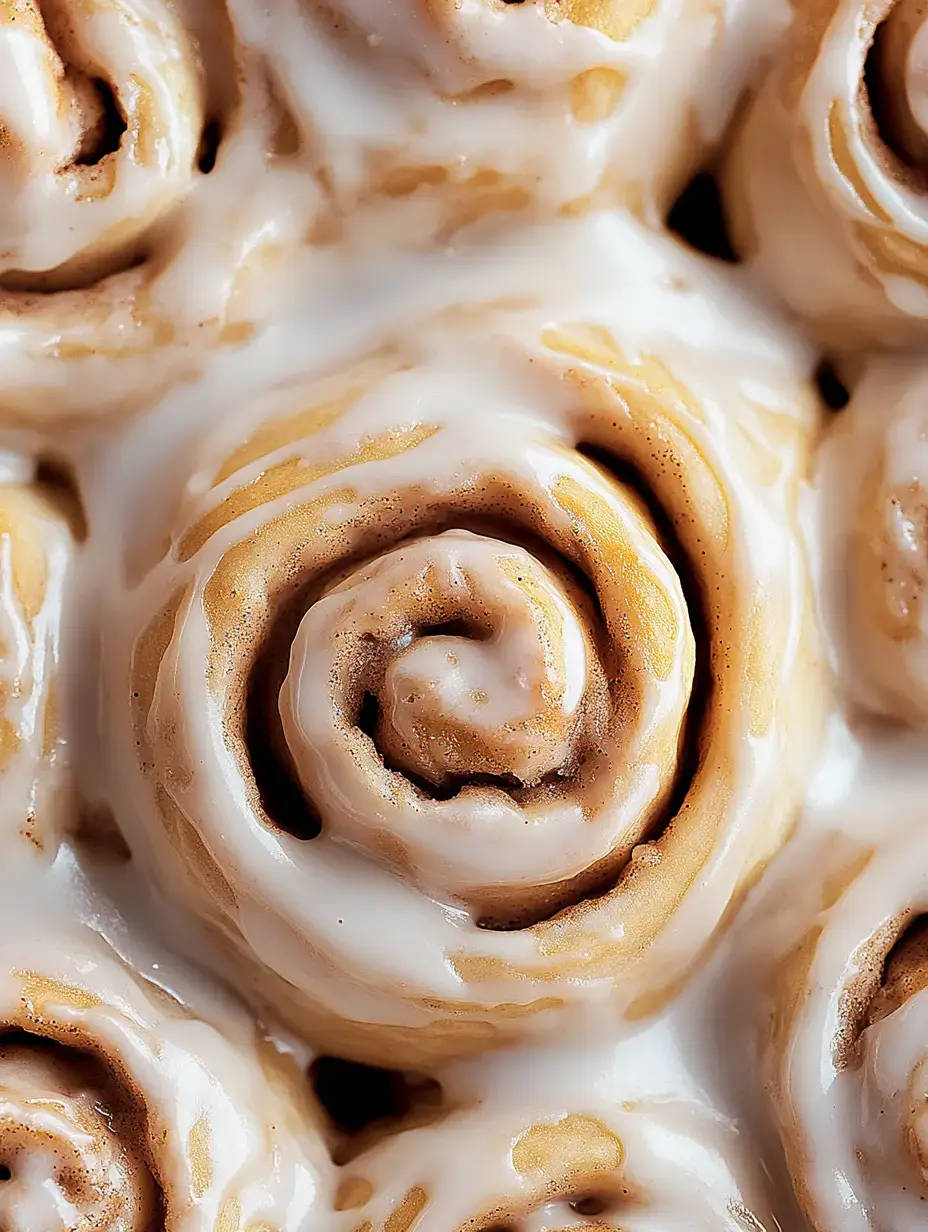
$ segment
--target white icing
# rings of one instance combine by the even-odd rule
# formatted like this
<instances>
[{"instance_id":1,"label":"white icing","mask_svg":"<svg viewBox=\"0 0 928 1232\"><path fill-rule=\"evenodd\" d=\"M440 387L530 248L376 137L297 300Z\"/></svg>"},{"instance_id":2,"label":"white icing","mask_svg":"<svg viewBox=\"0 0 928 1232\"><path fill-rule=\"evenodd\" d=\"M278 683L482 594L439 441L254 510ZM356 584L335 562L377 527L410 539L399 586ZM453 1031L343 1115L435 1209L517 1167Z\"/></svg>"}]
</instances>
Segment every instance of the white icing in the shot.
<instances>
[{"instance_id":1,"label":"white icing","mask_svg":"<svg viewBox=\"0 0 928 1232\"><path fill-rule=\"evenodd\" d=\"M136 103L155 149L147 158L140 148L124 148L114 190L98 198L93 185L103 168L69 166L79 140L79 106L62 78L65 69L35 9L34 25L27 7L0 27L0 114L12 116L7 125L10 140L18 144L4 170L8 179L0 225L0 245L6 270L37 271L51 270L105 240L113 227L125 227L128 218L139 235L184 195L199 143L198 107L200 88L197 63L178 12L144 1L89 9L71 33L70 59L111 83L118 98L136 101L143 81L151 94ZM141 133L134 138L140 144L147 138Z\"/></svg>"},{"instance_id":2,"label":"white icing","mask_svg":"<svg viewBox=\"0 0 928 1232\"><path fill-rule=\"evenodd\" d=\"M754 1174L735 1126L693 1105L673 1100L622 1101L610 1080L578 1081L574 1067L568 1066L565 1074L576 1080L569 1085L557 1077L540 1098L509 1090L503 1100L494 1091L475 1113L454 1113L441 1125L411 1131L369 1151L361 1162L362 1174L374 1184L374 1196L365 1206L340 1217L339 1226L347 1230L357 1226L357 1218L372 1218L377 1226L414 1186L421 1186L431 1199L417 1225L428 1232L461 1225L476 1215L513 1209L516 1226L535 1232L553 1228L582 1228L595 1221L574 1211L570 1199L600 1194L618 1181L627 1191L607 1202L600 1220L636 1232L659 1229L741 1232L746 1228L773 1227L758 1173ZM591 1117L617 1137L625 1153L620 1169L556 1186L547 1201L536 1177L518 1172L513 1164L521 1137L537 1125L557 1130L568 1118Z\"/></svg>"}]
</instances>

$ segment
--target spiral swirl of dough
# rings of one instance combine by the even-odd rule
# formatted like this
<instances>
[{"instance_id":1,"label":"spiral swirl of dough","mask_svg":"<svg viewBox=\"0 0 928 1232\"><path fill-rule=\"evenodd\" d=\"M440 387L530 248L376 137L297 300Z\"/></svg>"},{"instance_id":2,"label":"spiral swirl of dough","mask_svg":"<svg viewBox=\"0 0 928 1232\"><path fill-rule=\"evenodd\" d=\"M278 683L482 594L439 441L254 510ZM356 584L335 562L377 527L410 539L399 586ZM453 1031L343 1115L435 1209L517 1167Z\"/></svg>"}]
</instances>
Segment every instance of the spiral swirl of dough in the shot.
<instances>
[{"instance_id":1,"label":"spiral swirl of dough","mask_svg":"<svg viewBox=\"0 0 928 1232\"><path fill-rule=\"evenodd\" d=\"M97 935L73 926L61 932L48 916L35 933L21 911L14 926L7 920L0 950L0 1155L0 1224L11 1232L75 1232L96 1227L122 1232L211 1232L237 1229L303 1231L316 1201L328 1201L328 1162L295 1066L292 1076L238 1008L224 1011L222 1029L195 1018L167 994L136 977Z\"/></svg>"},{"instance_id":2,"label":"spiral swirl of dough","mask_svg":"<svg viewBox=\"0 0 928 1232\"><path fill-rule=\"evenodd\" d=\"M791 819L817 713L817 669L806 620L806 574L793 517L812 413L799 371L770 356L737 366L735 307L721 318L682 278L618 314L611 288L561 320L550 306L454 310L409 328L395 344L317 383L277 394L216 436L175 520L169 550L113 610L114 713L134 731L132 794L118 810L176 895L185 885L197 909L261 963L267 995L343 1054L424 1062L510 1040L620 993L630 1016L642 1016L670 994L719 925L732 896L778 843ZM700 314L701 343L689 343L668 324L683 306ZM622 262L641 244L668 252L629 228ZM701 358L712 343L722 348L708 375Z\"/></svg>"},{"instance_id":3,"label":"spiral swirl of dough","mask_svg":"<svg viewBox=\"0 0 928 1232\"><path fill-rule=\"evenodd\" d=\"M928 429L928 370L921 361L892 359L872 363L829 439L823 465L824 508L831 547L827 553L834 572L832 603L834 624L843 649L842 664L853 700L867 709L914 726L928 724Z\"/></svg>"},{"instance_id":4,"label":"spiral swirl of dough","mask_svg":"<svg viewBox=\"0 0 928 1232\"><path fill-rule=\"evenodd\" d=\"M928 19L923 0L821 0L797 14L792 31L769 78L749 110L733 148L727 178L736 247L794 310L811 322L827 345L843 352L862 344L909 344L924 341L928 311Z\"/></svg>"},{"instance_id":5,"label":"spiral swirl of dough","mask_svg":"<svg viewBox=\"0 0 928 1232\"><path fill-rule=\"evenodd\" d=\"M868 1232L873 1228L904 1232L921 1226L928 1189L928 1053L925 1045L928 1008L928 878L925 843L912 835L860 860L857 876L817 922L785 967L774 1035L778 1064L774 1093L780 1108L782 1130L797 1193L819 1232Z\"/></svg>"},{"instance_id":6,"label":"spiral swirl of dough","mask_svg":"<svg viewBox=\"0 0 928 1232\"><path fill-rule=\"evenodd\" d=\"M67 523L52 502L36 487L9 483L0 487L0 785L0 841L5 862L26 844L52 855L67 812L66 758L59 714L58 672L61 647L62 608L74 547Z\"/></svg>"},{"instance_id":7,"label":"spiral swirl of dough","mask_svg":"<svg viewBox=\"0 0 928 1232\"><path fill-rule=\"evenodd\" d=\"M240 341L248 332L254 305L244 291L291 226L285 206L276 201L271 152L273 110L257 62L240 46L222 3L188 7L155 0L119 0L89 6L67 0L13 0L0 9L0 354L0 420L3 424L81 418L137 407L196 366L197 353L210 345ZM249 171L254 179L265 173L246 205L232 187Z\"/></svg>"},{"instance_id":8,"label":"spiral swirl of dough","mask_svg":"<svg viewBox=\"0 0 928 1232\"><path fill-rule=\"evenodd\" d=\"M265 35L284 89L318 155L318 170L330 207L319 216L314 235L320 243L349 235L355 244L447 242L467 228L584 212L596 205L624 204L656 221L724 127L759 36L747 26L747 5L738 0L533 0L518 5L495 0L403 0L386 7L378 0L337 0L324 6L289 0L268 17ZM742 51L737 63L726 52L738 37Z\"/></svg>"},{"instance_id":9,"label":"spiral swirl of dough","mask_svg":"<svg viewBox=\"0 0 928 1232\"><path fill-rule=\"evenodd\" d=\"M678 1230L682 1232L754 1232L771 1227L766 1195L733 1130L691 1106L671 1101L611 1103L599 1092L572 1093L561 1099L538 1097L527 1107L525 1096L448 1114L442 1122L389 1135L360 1151L342 1168L335 1198L334 1226L341 1232L411 1228L432 1232L451 1228L479 1232L502 1227L518 1232L540 1229L641 1232Z\"/></svg>"}]
</instances>

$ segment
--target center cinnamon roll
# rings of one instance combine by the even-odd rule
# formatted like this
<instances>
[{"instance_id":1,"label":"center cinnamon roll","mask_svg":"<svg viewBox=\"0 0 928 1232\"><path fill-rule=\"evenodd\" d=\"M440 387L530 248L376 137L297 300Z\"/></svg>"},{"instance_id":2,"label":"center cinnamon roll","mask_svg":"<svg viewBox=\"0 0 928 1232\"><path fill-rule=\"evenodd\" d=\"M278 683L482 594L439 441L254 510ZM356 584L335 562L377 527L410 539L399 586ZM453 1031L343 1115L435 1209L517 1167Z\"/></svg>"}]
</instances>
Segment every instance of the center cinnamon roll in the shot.
<instances>
[{"instance_id":1,"label":"center cinnamon roll","mask_svg":"<svg viewBox=\"0 0 928 1232\"><path fill-rule=\"evenodd\" d=\"M638 500L611 499L606 477L578 459L618 556L623 546L634 571L582 560L596 589L589 595L567 569L545 566L524 548L466 530L450 530L397 547L329 589L306 611L295 636L279 706L288 750L307 798L317 802L326 832L390 862L427 892L467 906L483 922L514 923L555 909L600 884L627 859L672 788L693 673L693 643L682 589ZM548 534L545 543L569 551L568 535ZM609 811L612 817L591 828L590 817Z\"/></svg>"},{"instance_id":2,"label":"center cinnamon roll","mask_svg":"<svg viewBox=\"0 0 928 1232\"><path fill-rule=\"evenodd\" d=\"M128 701L140 769L123 810L171 886L186 885L198 910L254 958L260 992L344 1053L421 1064L523 1035L535 1023L615 997L630 1016L642 1016L669 996L719 925L732 897L780 840L791 819L817 711L817 667L806 624L806 572L793 521L811 416L799 369L786 354L758 356L751 378L713 386L686 343L663 325L693 292L655 289L656 315L644 326L590 293L575 306L590 315L558 320L547 305L460 311L420 323L383 352L251 410L248 430L210 446L174 524L171 548L125 597L114 638L117 715ZM629 226L627 242L664 249ZM734 318L717 320L726 348Z\"/></svg>"}]
</instances>

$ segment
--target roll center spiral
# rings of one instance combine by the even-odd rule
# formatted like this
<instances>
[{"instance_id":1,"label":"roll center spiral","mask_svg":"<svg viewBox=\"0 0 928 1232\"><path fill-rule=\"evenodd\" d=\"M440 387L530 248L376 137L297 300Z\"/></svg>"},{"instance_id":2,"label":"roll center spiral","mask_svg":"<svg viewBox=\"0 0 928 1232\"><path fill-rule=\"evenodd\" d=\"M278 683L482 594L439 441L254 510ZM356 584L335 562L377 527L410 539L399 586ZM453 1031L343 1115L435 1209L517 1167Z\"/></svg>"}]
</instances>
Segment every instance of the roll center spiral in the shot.
<instances>
[{"instance_id":1,"label":"roll center spiral","mask_svg":"<svg viewBox=\"0 0 928 1232\"><path fill-rule=\"evenodd\" d=\"M436 786L473 776L512 777L518 785L534 785L567 762L585 686L591 647L575 599L556 576L522 549L458 531L395 552L353 585L350 620L364 625L361 635L373 637L386 653L375 740L386 761ZM378 633L386 610L393 608L403 628L388 627L386 641Z\"/></svg>"},{"instance_id":2,"label":"roll center spiral","mask_svg":"<svg viewBox=\"0 0 928 1232\"><path fill-rule=\"evenodd\" d=\"M507 927L609 876L652 825L675 779L678 745L692 681L693 647L684 598L672 567L656 541L654 525L636 497L612 485L607 475L582 462L584 513L598 520L617 552L609 562L585 553L568 535L570 521L539 536L517 522L485 533L459 528L405 540L365 564L352 566L309 604L290 643L289 669L277 699L283 738L305 797L321 818L321 835L360 847L408 877ZM561 496L571 513L582 491L566 483ZM592 815L609 819L592 827Z\"/></svg>"}]
</instances>

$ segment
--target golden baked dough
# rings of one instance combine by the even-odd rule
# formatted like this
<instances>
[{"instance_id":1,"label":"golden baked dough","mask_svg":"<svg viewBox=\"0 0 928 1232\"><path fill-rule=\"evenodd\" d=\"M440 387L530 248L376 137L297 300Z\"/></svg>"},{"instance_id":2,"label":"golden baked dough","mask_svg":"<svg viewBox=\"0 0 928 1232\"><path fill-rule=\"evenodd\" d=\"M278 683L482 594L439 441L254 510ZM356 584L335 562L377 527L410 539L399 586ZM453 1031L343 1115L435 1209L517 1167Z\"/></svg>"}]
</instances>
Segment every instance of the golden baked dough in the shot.
<instances>
[{"instance_id":1,"label":"golden baked dough","mask_svg":"<svg viewBox=\"0 0 928 1232\"><path fill-rule=\"evenodd\" d=\"M0 425L81 419L152 404L170 383L197 370L207 347L241 342L253 328L255 286L287 237L293 221L274 195L273 134L278 121L259 61L240 45L221 0L198 5L149 0L113 0L87 6L76 0L4 0L0 7ZM246 201L235 186L250 172L255 182Z\"/></svg>"},{"instance_id":2,"label":"golden baked dough","mask_svg":"<svg viewBox=\"0 0 928 1232\"><path fill-rule=\"evenodd\" d=\"M6 919L0 956L0 1224L10 1232L68 1232L99 1228L114 1232L215 1232L244 1228L302 1232L314 1200L330 1201L330 1164L301 1086L302 1074L260 1039L240 1009L225 1007L221 1028L197 1019L167 993L135 976L100 937L74 922L62 927L47 910L40 924L19 913L13 928Z\"/></svg>"},{"instance_id":3,"label":"golden baked dough","mask_svg":"<svg viewBox=\"0 0 928 1232\"><path fill-rule=\"evenodd\" d=\"M832 349L847 352L862 344L909 344L922 342L928 331L928 16L923 0L817 0L797 6L793 27L763 88L750 107L735 139L727 170L727 192L736 246L751 265Z\"/></svg>"},{"instance_id":4,"label":"golden baked dough","mask_svg":"<svg viewBox=\"0 0 928 1232\"><path fill-rule=\"evenodd\" d=\"M783 967L772 1039L776 1064L772 1093L779 1109L781 1129L797 1193L818 1232L868 1232L875 1227L899 1231L920 1227L928 1194L928 1126L924 1117L928 1090L928 1054L925 1046L928 1005L928 853L916 830L924 828L925 817L915 816L907 837L890 842L881 852L863 852L843 882L850 882L839 895L831 893L822 914Z\"/></svg>"},{"instance_id":5,"label":"golden baked dough","mask_svg":"<svg viewBox=\"0 0 928 1232\"><path fill-rule=\"evenodd\" d=\"M24 844L52 856L69 808L65 744L61 721L59 669L63 611L74 546L66 521L53 502L36 487L8 484L0 486L0 859L11 861Z\"/></svg>"},{"instance_id":6,"label":"golden baked dough","mask_svg":"<svg viewBox=\"0 0 928 1232\"><path fill-rule=\"evenodd\" d=\"M796 504L815 415L799 368L778 352L750 354L751 334L739 335L740 300L720 314L687 281L697 272L684 264L676 282L639 283L627 306L611 289L574 307L461 308L409 327L395 343L320 381L280 393L217 433L172 525L169 548L113 610L114 716L131 723L140 773L120 813L165 880L255 960L264 996L338 1052L416 1064L513 1040L614 1000L634 1019L667 1001L790 825L817 728L819 681L804 557L796 532ZM622 223L622 259L667 248ZM696 347L675 330L683 305L700 321ZM716 344L726 366L705 357Z\"/></svg>"},{"instance_id":7,"label":"golden baked dough","mask_svg":"<svg viewBox=\"0 0 928 1232\"><path fill-rule=\"evenodd\" d=\"M326 202L311 232L319 245L339 241L367 249L389 243L415 246L456 241L469 228L522 225L533 220L620 204L656 223L723 129L750 68L755 37L741 0L471 0L393 0L284 0L270 15L273 66L314 157ZM737 38L743 54L736 60L729 52Z\"/></svg>"}]
</instances>

